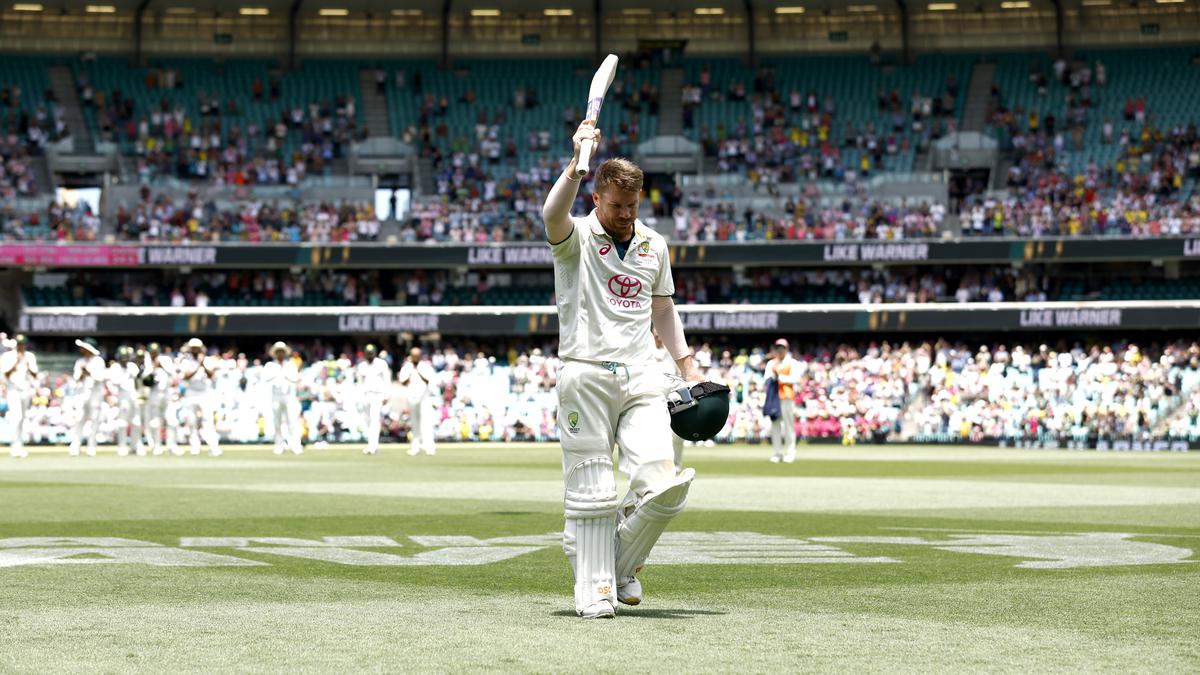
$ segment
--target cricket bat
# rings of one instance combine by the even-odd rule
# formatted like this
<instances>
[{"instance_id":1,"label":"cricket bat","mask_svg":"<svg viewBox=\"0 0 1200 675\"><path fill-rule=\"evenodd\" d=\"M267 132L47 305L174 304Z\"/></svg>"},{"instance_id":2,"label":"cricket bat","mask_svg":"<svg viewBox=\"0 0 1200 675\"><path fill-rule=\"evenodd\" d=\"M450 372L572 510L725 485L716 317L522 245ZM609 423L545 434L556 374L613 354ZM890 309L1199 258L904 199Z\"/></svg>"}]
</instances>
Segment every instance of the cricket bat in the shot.
<instances>
[{"instance_id":1,"label":"cricket bat","mask_svg":"<svg viewBox=\"0 0 1200 675\"><path fill-rule=\"evenodd\" d=\"M618 63L618 57L610 53L604 60L594 75L589 89L587 109L585 120L598 121L598 116L604 100L605 95L614 78ZM593 141L589 139L581 142L580 154L575 171L578 178L588 174L591 156L593 149Z\"/></svg>"}]
</instances>

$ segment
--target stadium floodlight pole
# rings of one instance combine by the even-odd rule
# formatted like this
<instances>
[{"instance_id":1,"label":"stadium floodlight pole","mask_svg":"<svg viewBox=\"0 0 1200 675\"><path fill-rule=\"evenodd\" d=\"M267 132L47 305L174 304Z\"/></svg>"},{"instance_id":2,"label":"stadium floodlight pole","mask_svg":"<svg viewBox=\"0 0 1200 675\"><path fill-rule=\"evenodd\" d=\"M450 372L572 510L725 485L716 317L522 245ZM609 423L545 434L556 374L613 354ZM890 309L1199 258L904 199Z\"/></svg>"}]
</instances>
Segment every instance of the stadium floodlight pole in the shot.
<instances>
[{"instance_id":1,"label":"stadium floodlight pole","mask_svg":"<svg viewBox=\"0 0 1200 675\"><path fill-rule=\"evenodd\" d=\"M288 37L288 54L287 65L288 69L295 69L297 66L297 57L296 53L297 37L298 15L300 11L303 0L294 0L291 6L289 14Z\"/></svg>"},{"instance_id":2,"label":"stadium floodlight pole","mask_svg":"<svg viewBox=\"0 0 1200 675\"><path fill-rule=\"evenodd\" d=\"M749 66L753 69L757 69L758 65L756 43L755 12L753 0L743 0L746 14L748 49L748 60Z\"/></svg>"},{"instance_id":3,"label":"stadium floodlight pole","mask_svg":"<svg viewBox=\"0 0 1200 675\"><path fill-rule=\"evenodd\" d=\"M450 30L449 25L452 0L443 0L441 18L441 49L440 68L449 68L449 34Z\"/></svg>"},{"instance_id":4,"label":"stadium floodlight pole","mask_svg":"<svg viewBox=\"0 0 1200 675\"><path fill-rule=\"evenodd\" d=\"M151 0L141 0L138 5L135 11L134 32L134 53L133 57L134 67L139 68L144 67L143 58L143 31L142 27L144 14Z\"/></svg>"},{"instance_id":5,"label":"stadium floodlight pole","mask_svg":"<svg viewBox=\"0 0 1200 675\"><path fill-rule=\"evenodd\" d=\"M903 65L907 65L911 62L910 39L910 19L906 0L894 0L900 14L901 24L902 50L901 60Z\"/></svg>"},{"instance_id":6,"label":"stadium floodlight pole","mask_svg":"<svg viewBox=\"0 0 1200 675\"><path fill-rule=\"evenodd\" d=\"M604 16L602 4L602 0L593 0L594 24L594 46L593 63L597 64L601 63L604 52L602 48L603 38L603 26Z\"/></svg>"},{"instance_id":7,"label":"stadium floodlight pole","mask_svg":"<svg viewBox=\"0 0 1200 675\"><path fill-rule=\"evenodd\" d=\"M1063 58L1065 55L1063 40L1064 28L1064 15L1061 0L1051 0L1055 10L1056 46L1056 58Z\"/></svg>"}]
</instances>

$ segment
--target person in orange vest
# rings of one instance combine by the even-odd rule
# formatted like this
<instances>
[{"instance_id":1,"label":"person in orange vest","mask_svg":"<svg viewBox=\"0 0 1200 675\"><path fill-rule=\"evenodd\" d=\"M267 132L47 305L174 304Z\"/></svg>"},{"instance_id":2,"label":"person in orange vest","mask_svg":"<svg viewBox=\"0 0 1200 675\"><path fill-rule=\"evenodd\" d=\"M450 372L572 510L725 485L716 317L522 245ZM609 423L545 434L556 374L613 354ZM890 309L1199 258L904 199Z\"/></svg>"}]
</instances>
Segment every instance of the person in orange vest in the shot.
<instances>
[{"instance_id":1,"label":"person in orange vest","mask_svg":"<svg viewBox=\"0 0 1200 675\"><path fill-rule=\"evenodd\" d=\"M774 379L778 389L780 405L780 415L772 421L770 433L773 451L770 461L774 463L794 463L796 448L795 423L795 386L799 380L801 366L790 354L788 340L781 338L774 342L772 358L766 364L765 377Z\"/></svg>"}]
</instances>

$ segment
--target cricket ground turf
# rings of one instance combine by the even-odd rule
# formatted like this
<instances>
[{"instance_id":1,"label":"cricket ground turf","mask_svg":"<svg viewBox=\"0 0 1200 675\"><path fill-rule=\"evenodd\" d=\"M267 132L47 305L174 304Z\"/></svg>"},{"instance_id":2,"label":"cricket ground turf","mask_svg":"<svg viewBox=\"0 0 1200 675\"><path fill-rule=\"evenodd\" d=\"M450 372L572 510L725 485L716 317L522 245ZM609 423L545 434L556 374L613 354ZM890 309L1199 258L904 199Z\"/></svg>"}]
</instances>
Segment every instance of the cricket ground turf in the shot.
<instances>
[{"instance_id":1,"label":"cricket ground turf","mask_svg":"<svg viewBox=\"0 0 1200 675\"><path fill-rule=\"evenodd\" d=\"M1003 671L1200 672L1200 472L1200 454L907 447L804 447L795 464L770 464L763 446L688 449L685 463L698 471L688 508L661 541L642 576L647 601L604 622L574 617L569 567L557 541L562 522L560 455L554 445L447 445L435 457L408 457L395 445L370 458L347 446L277 457L264 447L229 448L223 457L118 457L107 447L95 458L70 458L60 449L40 449L24 461L0 457L0 672L454 671L590 672Z\"/></svg>"}]
</instances>

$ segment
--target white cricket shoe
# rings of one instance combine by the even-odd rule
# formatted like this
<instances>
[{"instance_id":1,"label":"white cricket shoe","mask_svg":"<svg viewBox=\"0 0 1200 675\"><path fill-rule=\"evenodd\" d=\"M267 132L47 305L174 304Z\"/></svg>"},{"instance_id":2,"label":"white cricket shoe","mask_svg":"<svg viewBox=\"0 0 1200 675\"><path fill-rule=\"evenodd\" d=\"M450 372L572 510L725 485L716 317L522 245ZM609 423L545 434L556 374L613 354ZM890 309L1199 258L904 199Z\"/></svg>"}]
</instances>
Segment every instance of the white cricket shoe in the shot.
<instances>
[{"instance_id":1,"label":"white cricket shoe","mask_svg":"<svg viewBox=\"0 0 1200 675\"><path fill-rule=\"evenodd\" d=\"M409 456L418 456L423 451L418 447L413 447L408 450L406 454Z\"/></svg>"},{"instance_id":2,"label":"white cricket shoe","mask_svg":"<svg viewBox=\"0 0 1200 675\"><path fill-rule=\"evenodd\" d=\"M775 463L777 464L781 462L782 458L778 455L772 455L769 460L771 463Z\"/></svg>"},{"instance_id":3,"label":"white cricket shoe","mask_svg":"<svg viewBox=\"0 0 1200 675\"><path fill-rule=\"evenodd\" d=\"M164 449L161 447L155 447L151 453L155 456L160 456L164 454Z\"/></svg>"},{"instance_id":4,"label":"white cricket shoe","mask_svg":"<svg viewBox=\"0 0 1200 675\"><path fill-rule=\"evenodd\" d=\"M17 450L11 451L11 456L14 458L26 458L29 454L27 450L21 449L23 450Z\"/></svg>"},{"instance_id":5,"label":"white cricket shoe","mask_svg":"<svg viewBox=\"0 0 1200 675\"><path fill-rule=\"evenodd\" d=\"M791 464L795 462L796 455L795 452L789 452L784 456L783 461L784 463Z\"/></svg>"},{"instance_id":6,"label":"white cricket shoe","mask_svg":"<svg viewBox=\"0 0 1200 675\"><path fill-rule=\"evenodd\" d=\"M617 598L620 603L632 606L639 605L643 599L643 594L640 582L636 577L624 577L618 581L617 590Z\"/></svg>"},{"instance_id":7,"label":"white cricket shoe","mask_svg":"<svg viewBox=\"0 0 1200 675\"><path fill-rule=\"evenodd\" d=\"M610 618L615 617L616 611L614 606L610 600L604 599L591 604L579 612L579 616L585 619Z\"/></svg>"},{"instance_id":8,"label":"white cricket shoe","mask_svg":"<svg viewBox=\"0 0 1200 675\"><path fill-rule=\"evenodd\" d=\"M119 447L117 451L117 455L122 457L130 455L129 449L125 447Z\"/></svg>"},{"instance_id":9,"label":"white cricket shoe","mask_svg":"<svg viewBox=\"0 0 1200 675\"><path fill-rule=\"evenodd\" d=\"M423 452L428 456L432 456L436 455L436 449L427 449Z\"/></svg>"},{"instance_id":10,"label":"white cricket shoe","mask_svg":"<svg viewBox=\"0 0 1200 675\"><path fill-rule=\"evenodd\" d=\"M143 446L139 445L135 452L137 456L142 457L147 456L147 449Z\"/></svg>"},{"instance_id":11,"label":"white cricket shoe","mask_svg":"<svg viewBox=\"0 0 1200 675\"><path fill-rule=\"evenodd\" d=\"M183 456L185 453L183 449L177 446L170 450L170 453L174 456Z\"/></svg>"},{"instance_id":12,"label":"white cricket shoe","mask_svg":"<svg viewBox=\"0 0 1200 675\"><path fill-rule=\"evenodd\" d=\"M74 457L78 457L80 454L80 447L72 445L69 450L69 456Z\"/></svg>"},{"instance_id":13,"label":"white cricket shoe","mask_svg":"<svg viewBox=\"0 0 1200 675\"><path fill-rule=\"evenodd\" d=\"M284 452L284 448L281 446L276 446L273 450L273 454L278 455L282 455Z\"/></svg>"},{"instance_id":14,"label":"white cricket shoe","mask_svg":"<svg viewBox=\"0 0 1200 675\"><path fill-rule=\"evenodd\" d=\"M218 457L222 455L223 453L219 448L215 448L211 450L210 451L210 455L213 457Z\"/></svg>"},{"instance_id":15,"label":"white cricket shoe","mask_svg":"<svg viewBox=\"0 0 1200 675\"><path fill-rule=\"evenodd\" d=\"M87 448L86 453L88 457L95 457L96 455L96 448L92 447L88 447L90 448Z\"/></svg>"},{"instance_id":16,"label":"white cricket shoe","mask_svg":"<svg viewBox=\"0 0 1200 675\"><path fill-rule=\"evenodd\" d=\"M367 447L363 449L363 455L374 455L378 453L378 448L371 447Z\"/></svg>"},{"instance_id":17,"label":"white cricket shoe","mask_svg":"<svg viewBox=\"0 0 1200 675\"><path fill-rule=\"evenodd\" d=\"M296 448L292 450L292 451L294 455L300 455L303 453L303 449L299 447Z\"/></svg>"}]
</instances>

